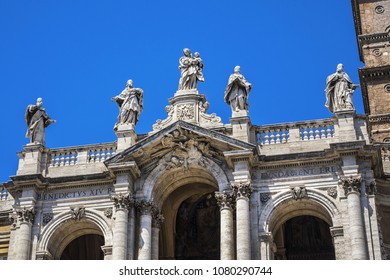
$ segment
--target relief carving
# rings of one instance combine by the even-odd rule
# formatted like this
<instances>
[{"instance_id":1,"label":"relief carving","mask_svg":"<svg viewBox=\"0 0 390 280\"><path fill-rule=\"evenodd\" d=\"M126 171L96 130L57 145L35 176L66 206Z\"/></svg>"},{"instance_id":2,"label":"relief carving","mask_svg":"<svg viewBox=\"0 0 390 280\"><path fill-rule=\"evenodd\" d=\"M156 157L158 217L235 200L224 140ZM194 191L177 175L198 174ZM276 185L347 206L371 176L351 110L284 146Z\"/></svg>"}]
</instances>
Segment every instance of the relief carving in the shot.
<instances>
[{"instance_id":1,"label":"relief carving","mask_svg":"<svg viewBox=\"0 0 390 280\"><path fill-rule=\"evenodd\" d=\"M307 194L306 189L305 187L295 186L297 187L290 188L290 191L293 199L295 200L299 200L305 198L307 198Z\"/></svg>"},{"instance_id":2,"label":"relief carving","mask_svg":"<svg viewBox=\"0 0 390 280\"><path fill-rule=\"evenodd\" d=\"M70 212L71 210L72 219L77 220L77 221L85 217L85 207L71 207L71 208Z\"/></svg>"},{"instance_id":3,"label":"relief carving","mask_svg":"<svg viewBox=\"0 0 390 280\"><path fill-rule=\"evenodd\" d=\"M43 217L42 222L43 226L47 225L53 218L53 213L43 213Z\"/></svg>"}]
</instances>

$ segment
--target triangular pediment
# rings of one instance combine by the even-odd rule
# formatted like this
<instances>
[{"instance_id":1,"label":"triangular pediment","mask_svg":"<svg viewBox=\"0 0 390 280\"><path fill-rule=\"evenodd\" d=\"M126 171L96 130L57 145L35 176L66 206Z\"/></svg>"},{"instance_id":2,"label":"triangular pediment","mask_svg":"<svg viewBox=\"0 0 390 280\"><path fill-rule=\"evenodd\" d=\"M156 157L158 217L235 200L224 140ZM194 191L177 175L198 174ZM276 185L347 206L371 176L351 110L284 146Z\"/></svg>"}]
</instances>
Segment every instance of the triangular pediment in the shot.
<instances>
[{"instance_id":1,"label":"triangular pediment","mask_svg":"<svg viewBox=\"0 0 390 280\"><path fill-rule=\"evenodd\" d=\"M256 152L256 146L233 138L227 135L189 123L182 121L178 121L165 128L141 140L134 145L116 155L105 162L108 167L132 161L136 163L142 172L147 172L160 163L166 165L167 169L183 166L185 169L187 163L208 164L202 161L207 158L218 163L224 162L224 155L226 152L243 151L254 155Z\"/></svg>"}]
</instances>

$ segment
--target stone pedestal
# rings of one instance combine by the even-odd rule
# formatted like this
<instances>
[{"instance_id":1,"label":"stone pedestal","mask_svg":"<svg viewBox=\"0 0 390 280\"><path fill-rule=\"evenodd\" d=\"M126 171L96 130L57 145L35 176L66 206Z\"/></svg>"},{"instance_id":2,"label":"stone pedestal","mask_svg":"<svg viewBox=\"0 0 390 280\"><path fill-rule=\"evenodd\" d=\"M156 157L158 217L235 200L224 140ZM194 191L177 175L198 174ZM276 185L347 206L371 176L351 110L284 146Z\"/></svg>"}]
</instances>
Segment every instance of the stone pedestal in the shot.
<instances>
[{"instance_id":1,"label":"stone pedestal","mask_svg":"<svg viewBox=\"0 0 390 280\"><path fill-rule=\"evenodd\" d=\"M221 232L220 241L220 256L221 260L234 260L234 233L233 214L234 196L232 193L218 192L215 196L220 207L220 228Z\"/></svg>"},{"instance_id":2,"label":"stone pedestal","mask_svg":"<svg viewBox=\"0 0 390 280\"><path fill-rule=\"evenodd\" d=\"M336 116L338 122L338 126L335 127L335 132L338 137L340 142L344 142L353 141L357 140L357 137L355 129L355 120L354 120L356 115L355 110L344 110L346 111L341 111L335 112L335 116Z\"/></svg>"},{"instance_id":3,"label":"stone pedestal","mask_svg":"<svg viewBox=\"0 0 390 280\"><path fill-rule=\"evenodd\" d=\"M243 110L241 110L237 112L233 110L232 117L231 119L230 117L230 121L232 128L232 137L239 140L250 143L251 139L250 132L251 124L250 119L247 113L247 111Z\"/></svg>"},{"instance_id":4,"label":"stone pedestal","mask_svg":"<svg viewBox=\"0 0 390 280\"><path fill-rule=\"evenodd\" d=\"M122 125L118 125L118 127L115 133L118 139L117 142L117 150L116 152L118 153L125 150L130 147L136 143L137 137L135 130L134 125L130 124L120 124Z\"/></svg>"},{"instance_id":5,"label":"stone pedestal","mask_svg":"<svg viewBox=\"0 0 390 280\"><path fill-rule=\"evenodd\" d=\"M19 166L17 171L17 175L36 174L40 174L45 167L44 164L45 164L44 159L44 146L41 144L27 144L24 148L22 152L18 153L19 159Z\"/></svg>"}]
</instances>

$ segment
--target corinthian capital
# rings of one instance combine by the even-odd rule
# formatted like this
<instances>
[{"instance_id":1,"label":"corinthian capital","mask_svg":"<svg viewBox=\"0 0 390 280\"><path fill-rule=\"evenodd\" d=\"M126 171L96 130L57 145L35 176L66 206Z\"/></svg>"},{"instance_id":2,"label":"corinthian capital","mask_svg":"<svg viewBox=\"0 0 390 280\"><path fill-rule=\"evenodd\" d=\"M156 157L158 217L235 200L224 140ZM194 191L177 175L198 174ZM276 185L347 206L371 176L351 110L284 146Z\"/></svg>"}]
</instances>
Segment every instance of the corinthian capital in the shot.
<instances>
[{"instance_id":1,"label":"corinthian capital","mask_svg":"<svg viewBox=\"0 0 390 280\"><path fill-rule=\"evenodd\" d=\"M154 203L153 201L140 200L142 201L137 201L136 200L135 205L137 209L141 215L152 215L157 212L158 212L158 208Z\"/></svg>"},{"instance_id":2,"label":"corinthian capital","mask_svg":"<svg viewBox=\"0 0 390 280\"><path fill-rule=\"evenodd\" d=\"M232 209L234 205L234 197L235 199L234 193L220 192L216 192L215 195L215 197L219 206L222 210L224 208L228 208Z\"/></svg>"},{"instance_id":3,"label":"corinthian capital","mask_svg":"<svg viewBox=\"0 0 390 280\"><path fill-rule=\"evenodd\" d=\"M23 207L24 208L17 209L16 212L18 220L21 222L33 223L35 215L35 212L33 207L29 208Z\"/></svg>"},{"instance_id":4,"label":"corinthian capital","mask_svg":"<svg viewBox=\"0 0 390 280\"><path fill-rule=\"evenodd\" d=\"M253 190L249 181L245 182L238 182L240 183L233 182L232 181L231 186L235 194L235 196L237 199L241 198L245 198L249 199L251 194Z\"/></svg>"},{"instance_id":5,"label":"corinthian capital","mask_svg":"<svg viewBox=\"0 0 390 280\"><path fill-rule=\"evenodd\" d=\"M115 201L114 202L115 207L117 210L120 209L127 209L134 204L134 200L131 194L130 193L124 194L120 193L111 196L111 200Z\"/></svg>"},{"instance_id":6,"label":"corinthian capital","mask_svg":"<svg viewBox=\"0 0 390 280\"><path fill-rule=\"evenodd\" d=\"M354 192L360 193L361 191L361 186L362 178L359 176L352 176L348 177L344 176L346 177L341 177L339 181L339 184L343 187L345 195L346 196L351 193Z\"/></svg>"}]
</instances>

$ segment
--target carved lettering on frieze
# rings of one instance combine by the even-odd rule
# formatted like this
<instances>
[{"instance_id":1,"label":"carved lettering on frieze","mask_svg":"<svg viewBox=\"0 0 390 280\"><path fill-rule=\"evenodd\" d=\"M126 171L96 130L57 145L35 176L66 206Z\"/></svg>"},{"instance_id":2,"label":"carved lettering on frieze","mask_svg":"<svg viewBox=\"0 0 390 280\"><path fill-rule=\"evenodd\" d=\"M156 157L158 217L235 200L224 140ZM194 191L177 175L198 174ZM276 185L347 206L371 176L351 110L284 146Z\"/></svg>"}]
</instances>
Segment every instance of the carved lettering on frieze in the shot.
<instances>
[{"instance_id":1,"label":"carved lettering on frieze","mask_svg":"<svg viewBox=\"0 0 390 280\"><path fill-rule=\"evenodd\" d=\"M329 187L327 190L327 194L332 197L335 198L337 197L337 188L335 187Z\"/></svg>"},{"instance_id":2,"label":"carved lettering on frieze","mask_svg":"<svg viewBox=\"0 0 390 280\"><path fill-rule=\"evenodd\" d=\"M43 213L42 223L44 227L46 225L53 219L53 213Z\"/></svg>"},{"instance_id":3,"label":"carved lettering on frieze","mask_svg":"<svg viewBox=\"0 0 390 280\"><path fill-rule=\"evenodd\" d=\"M85 207L81 206L82 207L76 206L78 207L71 207L70 211L72 216L72 220L73 219L77 221L80 220L85 217Z\"/></svg>"},{"instance_id":4,"label":"carved lettering on frieze","mask_svg":"<svg viewBox=\"0 0 390 280\"><path fill-rule=\"evenodd\" d=\"M230 208L230 209L234 208L235 198L235 194L231 192L230 193L226 192L216 192L215 195L215 197L219 206L221 209L226 208Z\"/></svg>"},{"instance_id":5,"label":"carved lettering on frieze","mask_svg":"<svg viewBox=\"0 0 390 280\"><path fill-rule=\"evenodd\" d=\"M305 198L307 198L307 195L306 188L302 186L298 186L290 188L291 195L294 200L299 200Z\"/></svg>"},{"instance_id":6,"label":"carved lettering on frieze","mask_svg":"<svg viewBox=\"0 0 390 280\"><path fill-rule=\"evenodd\" d=\"M231 186L235 194L235 196L237 199L241 198L245 198L249 199L251 194L253 190L250 182L233 182L232 181Z\"/></svg>"},{"instance_id":7,"label":"carved lettering on frieze","mask_svg":"<svg viewBox=\"0 0 390 280\"><path fill-rule=\"evenodd\" d=\"M356 192L360 194L361 190L361 186L362 178L359 176L352 176L348 177L344 176L345 177L341 177L339 181L339 185L343 187L345 195L346 197L349 193Z\"/></svg>"}]
</instances>

